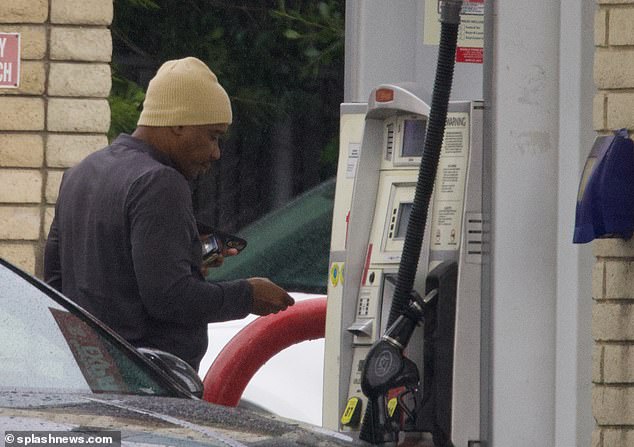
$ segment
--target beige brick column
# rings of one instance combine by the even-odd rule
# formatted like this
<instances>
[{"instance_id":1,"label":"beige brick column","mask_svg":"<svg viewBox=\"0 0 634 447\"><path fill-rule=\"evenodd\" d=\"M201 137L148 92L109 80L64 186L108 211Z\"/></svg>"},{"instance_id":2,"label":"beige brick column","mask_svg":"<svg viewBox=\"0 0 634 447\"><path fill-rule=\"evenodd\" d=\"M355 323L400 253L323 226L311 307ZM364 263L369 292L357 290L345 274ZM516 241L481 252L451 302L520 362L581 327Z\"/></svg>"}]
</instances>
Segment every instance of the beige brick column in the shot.
<instances>
[{"instance_id":1,"label":"beige brick column","mask_svg":"<svg viewBox=\"0 0 634 447\"><path fill-rule=\"evenodd\" d=\"M593 447L623 447L634 446L634 240L606 239L592 242L596 259L593 274L593 335L594 341L592 407L596 422L592 443ZM594 128L600 135L623 126L634 131L634 25L634 0L597 0L598 6L595 18L595 52L594 77L597 90L594 102Z\"/></svg>"},{"instance_id":2,"label":"beige brick column","mask_svg":"<svg viewBox=\"0 0 634 447\"><path fill-rule=\"evenodd\" d=\"M41 277L43 269L43 249L54 212L54 206L63 171L93 151L107 144L106 134L110 123L110 111L107 99L111 86L110 62L112 53L112 42L109 28L113 15L113 0L2 0L0 4L0 32L19 32L21 36L21 66L20 87L16 89L0 88L0 256Z\"/></svg>"}]
</instances>

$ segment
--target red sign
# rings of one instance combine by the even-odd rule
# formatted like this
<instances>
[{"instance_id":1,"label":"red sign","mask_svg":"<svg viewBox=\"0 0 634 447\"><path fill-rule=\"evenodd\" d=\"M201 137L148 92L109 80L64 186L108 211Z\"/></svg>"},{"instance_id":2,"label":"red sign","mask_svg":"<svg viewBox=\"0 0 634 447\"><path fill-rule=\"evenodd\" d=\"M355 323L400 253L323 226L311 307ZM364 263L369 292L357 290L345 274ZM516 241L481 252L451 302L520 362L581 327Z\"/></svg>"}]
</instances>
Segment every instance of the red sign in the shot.
<instances>
[{"instance_id":1,"label":"red sign","mask_svg":"<svg viewBox=\"0 0 634 447\"><path fill-rule=\"evenodd\" d=\"M19 86L20 72L20 37L19 33L0 33L0 88L16 88Z\"/></svg>"},{"instance_id":2,"label":"red sign","mask_svg":"<svg viewBox=\"0 0 634 447\"><path fill-rule=\"evenodd\" d=\"M483 48L458 47L456 50L456 62L465 63L483 63Z\"/></svg>"}]
</instances>

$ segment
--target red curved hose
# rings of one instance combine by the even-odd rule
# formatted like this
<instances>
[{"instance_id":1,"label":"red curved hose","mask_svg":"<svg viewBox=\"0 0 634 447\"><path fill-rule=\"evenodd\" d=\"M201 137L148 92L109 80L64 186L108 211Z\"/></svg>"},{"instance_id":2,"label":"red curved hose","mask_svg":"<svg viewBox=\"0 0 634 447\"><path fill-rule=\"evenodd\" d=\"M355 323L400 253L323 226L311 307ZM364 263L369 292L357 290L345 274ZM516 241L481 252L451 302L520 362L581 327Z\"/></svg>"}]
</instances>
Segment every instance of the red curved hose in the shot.
<instances>
[{"instance_id":1,"label":"red curved hose","mask_svg":"<svg viewBox=\"0 0 634 447\"><path fill-rule=\"evenodd\" d=\"M237 406L245 388L258 369L277 353L294 344L304 341L323 338L325 333L326 305L326 296L297 302L285 311L259 318L253 321L232 338L218 355L203 379L204 389L203 400L227 406Z\"/></svg>"}]
</instances>

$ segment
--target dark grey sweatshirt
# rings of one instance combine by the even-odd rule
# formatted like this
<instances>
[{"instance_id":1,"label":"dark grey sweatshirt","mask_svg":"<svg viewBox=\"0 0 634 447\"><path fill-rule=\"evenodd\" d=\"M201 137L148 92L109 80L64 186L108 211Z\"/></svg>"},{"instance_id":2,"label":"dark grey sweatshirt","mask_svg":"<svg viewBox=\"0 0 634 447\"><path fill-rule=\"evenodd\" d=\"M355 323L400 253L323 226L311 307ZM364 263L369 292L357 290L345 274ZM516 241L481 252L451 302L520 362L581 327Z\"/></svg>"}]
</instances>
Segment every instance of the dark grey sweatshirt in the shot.
<instances>
[{"instance_id":1,"label":"dark grey sweatshirt","mask_svg":"<svg viewBox=\"0 0 634 447\"><path fill-rule=\"evenodd\" d=\"M64 175L45 252L45 280L50 284L100 319L134 345L158 348L179 356L197 369L207 347L207 323L243 318L251 311L253 300L250 286L246 280L214 283L205 281L200 272L202 253L192 206L191 194L187 180L174 167L167 156L142 141L127 135L121 135L110 146L87 157L78 165L68 170Z\"/></svg>"}]
</instances>

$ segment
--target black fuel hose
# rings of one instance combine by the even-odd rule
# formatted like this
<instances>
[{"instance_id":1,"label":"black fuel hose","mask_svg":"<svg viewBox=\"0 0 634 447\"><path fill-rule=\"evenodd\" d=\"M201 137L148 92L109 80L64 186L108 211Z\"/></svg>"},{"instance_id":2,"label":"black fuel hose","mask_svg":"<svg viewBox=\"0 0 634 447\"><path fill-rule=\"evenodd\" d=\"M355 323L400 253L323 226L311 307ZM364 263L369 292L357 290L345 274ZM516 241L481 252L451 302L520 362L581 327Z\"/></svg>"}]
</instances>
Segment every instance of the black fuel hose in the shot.
<instances>
[{"instance_id":1,"label":"black fuel hose","mask_svg":"<svg viewBox=\"0 0 634 447\"><path fill-rule=\"evenodd\" d=\"M423 240L429 207L444 137L449 100L452 88L459 21L459 15L460 7L458 6L458 20L452 20L442 21L437 67L431 107L417 183L411 212L404 241L404 246L400 262L395 290L387 326L388 327L406 310L409 304L415 278Z\"/></svg>"},{"instance_id":2,"label":"black fuel hose","mask_svg":"<svg viewBox=\"0 0 634 447\"><path fill-rule=\"evenodd\" d=\"M387 327L390 327L407 308L409 304L418 265L427 218L443 141L454 72L458 30L460 22L460 12L463 0L446 0L441 2L442 6L441 17L441 32L437 65L429 119L412 209L410 215L397 277L397 281L390 311ZM360 432L360 438L373 444L379 444L391 441L393 437L386 433L379 433L386 427L374 427L371 406L368 402Z\"/></svg>"}]
</instances>

